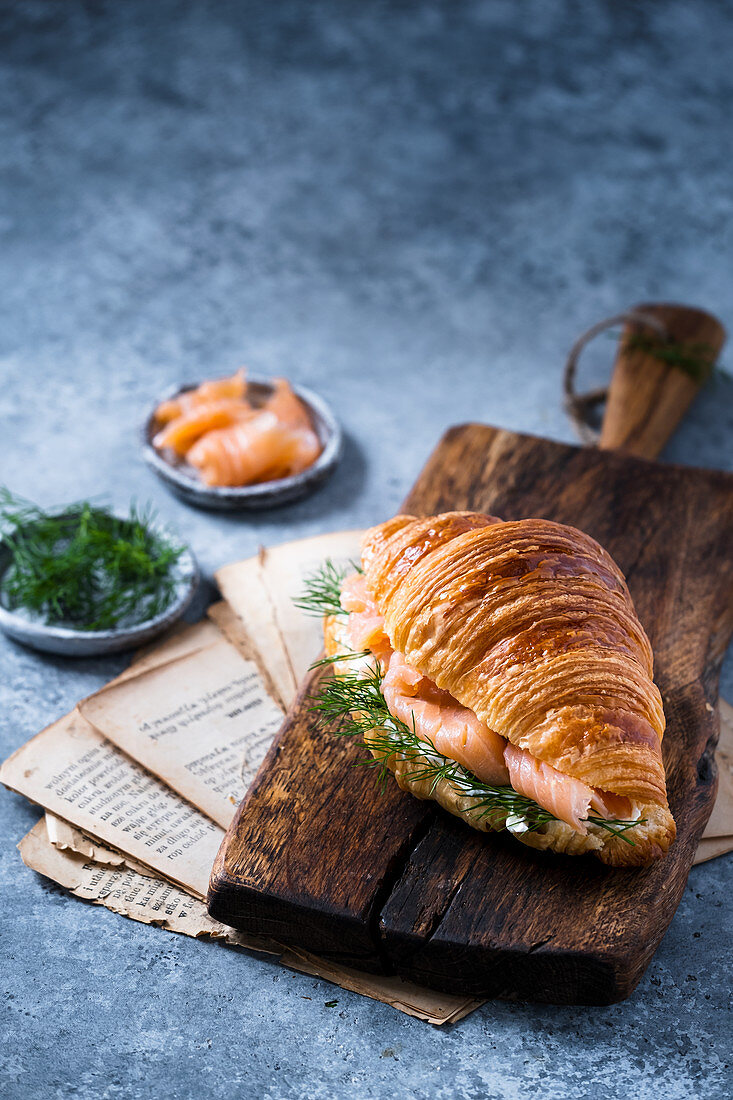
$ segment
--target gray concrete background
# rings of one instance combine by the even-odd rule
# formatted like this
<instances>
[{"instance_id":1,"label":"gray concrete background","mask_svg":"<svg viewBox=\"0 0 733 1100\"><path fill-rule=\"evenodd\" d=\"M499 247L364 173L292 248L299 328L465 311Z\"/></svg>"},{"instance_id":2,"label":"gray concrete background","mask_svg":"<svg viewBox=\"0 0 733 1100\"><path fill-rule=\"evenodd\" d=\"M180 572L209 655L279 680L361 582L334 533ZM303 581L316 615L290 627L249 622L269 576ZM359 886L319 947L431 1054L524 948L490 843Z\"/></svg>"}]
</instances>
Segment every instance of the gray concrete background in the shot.
<instances>
[{"instance_id":1,"label":"gray concrete background","mask_svg":"<svg viewBox=\"0 0 733 1100\"><path fill-rule=\"evenodd\" d=\"M207 572L268 542L380 520L394 511L444 427L468 418L572 440L560 403L562 359L575 335L593 321L641 299L680 300L709 307L731 328L733 8L729 2L371 2L6 1L0 16L0 481L47 504L102 493L117 504L150 499L190 542ZM363 999L263 961L140 926L76 900L22 868L13 846L38 816L23 800L2 792L0 861L3 1016L0 1091L6 1097L408 1097L709 1098L730 1096L731 857L694 870L674 923L634 997L616 1007L565 1009L491 1003L456 1027L439 1031ZM328 395L349 436L345 462L327 489L277 514L235 519L197 513L172 499L141 463L135 433L150 403L172 382L227 372L244 361L261 374L283 373ZM63 662L1 642L0 751L4 755L122 668L125 660ZM701 396L666 457L705 466L733 469L733 381L723 378ZM602 378L613 347L600 339L583 367L589 382ZM733 699L733 662L727 660L722 689Z\"/></svg>"}]
</instances>

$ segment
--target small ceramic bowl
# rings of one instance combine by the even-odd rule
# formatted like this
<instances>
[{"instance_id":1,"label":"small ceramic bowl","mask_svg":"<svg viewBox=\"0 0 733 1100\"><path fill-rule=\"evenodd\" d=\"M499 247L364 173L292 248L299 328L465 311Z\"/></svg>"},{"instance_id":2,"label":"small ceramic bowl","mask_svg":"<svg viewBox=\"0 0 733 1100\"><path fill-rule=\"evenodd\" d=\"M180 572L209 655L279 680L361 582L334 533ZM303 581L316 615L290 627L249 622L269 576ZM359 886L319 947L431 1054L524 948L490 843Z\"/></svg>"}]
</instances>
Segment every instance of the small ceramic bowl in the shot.
<instances>
[{"instance_id":1,"label":"small ceramic bowl","mask_svg":"<svg viewBox=\"0 0 733 1100\"><path fill-rule=\"evenodd\" d=\"M183 614L191 602L199 584L199 570L191 550L185 549L173 568L175 586L173 599L165 610L153 618L128 627L98 631L85 631L57 625L50 625L29 617L20 610L12 611L0 605L0 629L16 641L38 650L70 657L102 656L142 646L172 626ZM10 550L0 541L0 579L10 563Z\"/></svg>"},{"instance_id":2,"label":"small ceramic bowl","mask_svg":"<svg viewBox=\"0 0 733 1100\"><path fill-rule=\"evenodd\" d=\"M328 405L312 391L300 386L292 385L293 391L307 409L314 429L322 446L322 452L312 465L300 473L288 477L246 486L218 487L205 485L198 477L197 472L183 461L168 460L154 448L152 441L158 429L154 411L148 416L143 429L143 451L146 462L168 487L179 497L190 504L207 509L229 511L266 509L295 501L313 491L329 477L339 460L342 447L342 435L340 427ZM273 391L272 382L258 378L248 378L247 396L255 406L262 404ZM168 400L197 387L185 384L167 393L160 400Z\"/></svg>"}]
</instances>

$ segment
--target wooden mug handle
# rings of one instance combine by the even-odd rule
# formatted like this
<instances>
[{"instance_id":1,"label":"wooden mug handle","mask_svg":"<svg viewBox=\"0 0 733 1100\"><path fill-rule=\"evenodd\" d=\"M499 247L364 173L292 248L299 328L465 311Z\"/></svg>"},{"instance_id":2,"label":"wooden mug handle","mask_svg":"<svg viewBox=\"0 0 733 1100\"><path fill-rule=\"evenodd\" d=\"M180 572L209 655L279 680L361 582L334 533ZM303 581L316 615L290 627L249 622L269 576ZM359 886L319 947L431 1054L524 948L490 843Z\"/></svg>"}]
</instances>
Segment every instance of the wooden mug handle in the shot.
<instances>
[{"instance_id":1,"label":"wooden mug handle","mask_svg":"<svg viewBox=\"0 0 733 1100\"><path fill-rule=\"evenodd\" d=\"M578 339L571 351L565 373L566 406L585 442L651 459L656 458L674 431L701 386L708 378L726 338L725 328L714 316L702 310L674 304L641 304L632 310L599 323ZM574 377L580 353L587 342L601 331L619 324L624 325L609 388L582 395L575 394ZM588 411L605 399L606 405L600 432L594 431L588 424Z\"/></svg>"}]
</instances>

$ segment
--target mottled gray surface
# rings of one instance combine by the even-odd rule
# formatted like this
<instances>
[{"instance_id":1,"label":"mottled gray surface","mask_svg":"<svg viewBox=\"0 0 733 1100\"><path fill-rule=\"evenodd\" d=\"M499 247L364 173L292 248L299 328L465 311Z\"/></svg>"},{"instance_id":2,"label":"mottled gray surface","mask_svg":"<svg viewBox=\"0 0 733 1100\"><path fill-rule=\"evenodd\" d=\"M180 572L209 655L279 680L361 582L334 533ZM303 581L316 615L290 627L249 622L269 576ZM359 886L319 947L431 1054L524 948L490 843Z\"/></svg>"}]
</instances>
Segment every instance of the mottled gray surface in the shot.
<instances>
[{"instance_id":1,"label":"mottled gray surface","mask_svg":"<svg viewBox=\"0 0 733 1100\"><path fill-rule=\"evenodd\" d=\"M382 519L397 506L444 426L470 418L571 440L559 401L562 358L575 335L589 323L639 299L676 299L708 306L731 327L733 8L725 2L486 3L200 2L5 2L0 8L0 480L48 504L105 491L115 503L150 498L189 540L206 570L272 541ZM731 857L693 871L680 911L637 992L626 1004L606 1009L559 1009L495 1003L442 1032L270 963L138 925L79 902L22 868L13 846L38 816L22 799L2 794L0 866L4 1007L0 1091L4 1097L395 1097L720 1098L731 1095L729 987ZM230 370L243 360L260 374L283 373L329 396L349 435L345 463L327 490L281 513L238 519L198 514L171 498L141 463L135 432L149 404L171 383ZM0 750L4 755L124 666L122 660L62 662L1 643ZM670 459L730 469L733 465L733 382L722 380L704 395L668 451ZM602 376L612 345L600 340L583 368L589 379ZM733 699L733 667L729 659L722 684Z\"/></svg>"}]
</instances>

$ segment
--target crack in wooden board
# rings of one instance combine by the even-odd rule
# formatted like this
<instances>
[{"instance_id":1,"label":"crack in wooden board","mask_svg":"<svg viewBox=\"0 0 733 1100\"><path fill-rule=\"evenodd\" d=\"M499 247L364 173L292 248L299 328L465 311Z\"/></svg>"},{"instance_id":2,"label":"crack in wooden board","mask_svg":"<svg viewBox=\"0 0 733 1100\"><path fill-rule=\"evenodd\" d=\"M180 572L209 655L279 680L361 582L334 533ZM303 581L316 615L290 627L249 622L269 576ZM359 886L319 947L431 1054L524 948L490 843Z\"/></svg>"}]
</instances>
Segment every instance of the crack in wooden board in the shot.
<instances>
[{"instance_id":1,"label":"crack in wooden board","mask_svg":"<svg viewBox=\"0 0 733 1100\"><path fill-rule=\"evenodd\" d=\"M344 740L312 727L304 688L232 826L215 865L210 894L211 914L224 922L374 973L390 969L407 979L445 991L571 1003L606 1003L626 997L638 982L676 909L715 795L716 778L711 756L717 737L715 706L720 662L733 625L733 476L661 465L612 453L567 446L478 425L451 428L433 453L406 502L405 510L424 514L457 508L492 512L507 519L542 516L581 527L605 545L627 573L632 594L655 649L656 673L669 723L664 745L671 807L678 823L678 838L666 858L649 869L614 871L593 860L533 852L505 835L483 835L390 785L380 797L369 769L354 767L360 751Z\"/></svg>"}]
</instances>

